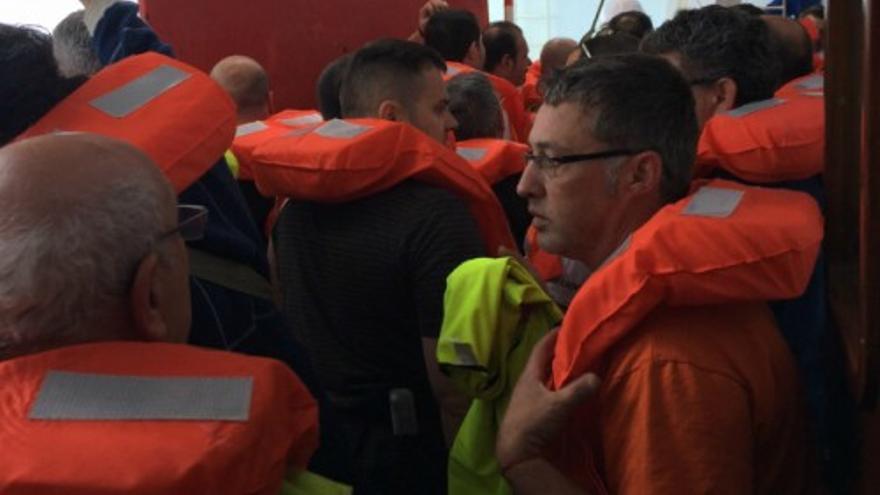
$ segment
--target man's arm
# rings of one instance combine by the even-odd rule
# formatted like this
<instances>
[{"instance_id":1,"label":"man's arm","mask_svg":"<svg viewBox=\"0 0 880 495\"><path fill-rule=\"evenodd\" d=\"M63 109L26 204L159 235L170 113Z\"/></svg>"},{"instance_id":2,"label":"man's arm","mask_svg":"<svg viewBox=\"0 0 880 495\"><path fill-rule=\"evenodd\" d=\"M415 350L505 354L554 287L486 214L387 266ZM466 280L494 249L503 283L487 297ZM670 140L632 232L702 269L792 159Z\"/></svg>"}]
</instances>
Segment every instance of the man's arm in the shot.
<instances>
[{"instance_id":1,"label":"man's arm","mask_svg":"<svg viewBox=\"0 0 880 495\"><path fill-rule=\"evenodd\" d=\"M551 493L557 495L581 495L585 493L542 456L557 439L573 410L599 388L599 378L592 374L583 375L558 391L551 391L546 386L550 377L553 352L559 330L554 330L536 345L513 392L498 433L496 448L496 454L502 472L517 495L543 495Z\"/></svg>"},{"instance_id":2,"label":"man's arm","mask_svg":"<svg viewBox=\"0 0 880 495\"><path fill-rule=\"evenodd\" d=\"M437 12L448 9L449 7L448 3L444 0L427 0L425 4L420 8L417 27L417 30L409 36L408 40L419 43L424 43L424 38L425 26L432 15Z\"/></svg>"},{"instance_id":3,"label":"man's arm","mask_svg":"<svg viewBox=\"0 0 880 495\"><path fill-rule=\"evenodd\" d=\"M601 398L601 431L606 483L610 492L622 494L680 494L683 486L694 493L736 494L753 493L753 431L747 391L730 377L684 363L670 361L649 363L620 377L607 377Z\"/></svg>"}]
</instances>

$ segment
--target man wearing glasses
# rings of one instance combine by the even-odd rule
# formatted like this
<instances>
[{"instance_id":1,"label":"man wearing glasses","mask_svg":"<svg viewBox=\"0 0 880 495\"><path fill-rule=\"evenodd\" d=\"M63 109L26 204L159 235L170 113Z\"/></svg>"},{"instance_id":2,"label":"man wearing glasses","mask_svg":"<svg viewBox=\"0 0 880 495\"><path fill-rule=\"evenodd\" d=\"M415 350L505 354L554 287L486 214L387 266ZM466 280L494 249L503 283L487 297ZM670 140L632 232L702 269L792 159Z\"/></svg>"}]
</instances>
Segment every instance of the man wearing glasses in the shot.
<instances>
[{"instance_id":1,"label":"man wearing glasses","mask_svg":"<svg viewBox=\"0 0 880 495\"><path fill-rule=\"evenodd\" d=\"M42 489L68 493L199 493L278 493L287 467L301 471L317 445L317 407L308 390L281 362L185 345L190 331L189 263L185 243L203 237L208 211L200 205L176 205L175 193L156 165L130 145L94 135L72 133L37 137L11 144L0 151L0 374L2 469L0 481L4 493L33 493Z\"/></svg>"},{"instance_id":2,"label":"man wearing glasses","mask_svg":"<svg viewBox=\"0 0 880 495\"><path fill-rule=\"evenodd\" d=\"M590 493L599 485L610 493L778 493L804 485L806 460L802 415L796 396L798 384L791 358L764 303L731 303L673 309L660 306L635 324L635 329L601 356L602 365L590 370L602 375L601 385L592 373L582 374L557 391L547 389L556 333L538 344L515 390L499 432L497 454L501 470L517 493ZM626 256L628 239L665 206L684 197L688 191L698 129L689 87L676 70L664 60L640 54L596 58L568 69L550 86L529 139L532 149L518 192L528 199L541 249L597 267L594 278L617 256ZM564 317L578 322L578 312L603 301L579 298ZM559 441L586 446L592 461L559 447ZM586 398L591 410L578 408ZM773 447L756 452L762 444Z\"/></svg>"}]
</instances>

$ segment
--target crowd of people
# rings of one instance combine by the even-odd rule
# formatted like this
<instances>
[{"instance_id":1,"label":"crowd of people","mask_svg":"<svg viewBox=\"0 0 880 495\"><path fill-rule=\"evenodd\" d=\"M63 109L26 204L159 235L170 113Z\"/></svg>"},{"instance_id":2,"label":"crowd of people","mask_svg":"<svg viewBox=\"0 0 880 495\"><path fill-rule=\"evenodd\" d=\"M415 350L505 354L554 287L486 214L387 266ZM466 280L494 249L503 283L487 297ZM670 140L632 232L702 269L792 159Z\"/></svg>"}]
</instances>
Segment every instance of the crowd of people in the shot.
<instances>
[{"instance_id":1,"label":"crowd of people","mask_svg":"<svg viewBox=\"0 0 880 495\"><path fill-rule=\"evenodd\" d=\"M837 337L827 322L823 253L824 101L821 10L811 9L798 21L738 6L683 10L658 27L640 11L624 11L581 39L552 38L532 62L522 28L509 20L482 25L473 13L430 0L421 9L411 38L373 40L327 64L315 85L316 109L277 109L269 75L258 59L231 53L206 74L188 65L139 17L137 4L118 0L81 0L85 9L69 14L50 35L30 27L0 24L0 252L0 417L0 493L454 494L839 493L851 486L854 443Z\"/></svg>"}]
</instances>

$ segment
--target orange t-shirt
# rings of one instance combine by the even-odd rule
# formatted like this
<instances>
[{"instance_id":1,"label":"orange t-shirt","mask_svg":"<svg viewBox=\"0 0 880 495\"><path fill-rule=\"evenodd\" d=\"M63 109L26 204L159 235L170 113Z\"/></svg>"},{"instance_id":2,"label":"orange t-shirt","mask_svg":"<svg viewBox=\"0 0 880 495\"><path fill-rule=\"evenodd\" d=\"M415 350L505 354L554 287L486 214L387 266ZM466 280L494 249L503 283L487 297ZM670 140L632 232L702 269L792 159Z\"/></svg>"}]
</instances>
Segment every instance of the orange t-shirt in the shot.
<instances>
[{"instance_id":1,"label":"orange t-shirt","mask_svg":"<svg viewBox=\"0 0 880 495\"><path fill-rule=\"evenodd\" d=\"M711 493L716 494L772 494L805 493L817 485L808 481L812 460L806 430L806 413L801 401L795 363L764 303L684 308L659 308L608 354L608 367L596 402L599 414L591 443L599 472L611 494Z\"/></svg>"}]
</instances>

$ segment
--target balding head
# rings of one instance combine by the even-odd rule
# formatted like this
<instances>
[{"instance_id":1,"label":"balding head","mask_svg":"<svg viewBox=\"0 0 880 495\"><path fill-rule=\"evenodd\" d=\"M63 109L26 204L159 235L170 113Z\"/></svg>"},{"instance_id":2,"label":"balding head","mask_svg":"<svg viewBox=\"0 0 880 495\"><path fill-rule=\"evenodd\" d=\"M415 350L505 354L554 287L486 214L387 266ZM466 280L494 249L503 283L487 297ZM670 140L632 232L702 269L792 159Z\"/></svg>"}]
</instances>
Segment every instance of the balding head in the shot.
<instances>
[{"instance_id":1,"label":"balding head","mask_svg":"<svg viewBox=\"0 0 880 495\"><path fill-rule=\"evenodd\" d=\"M259 63L251 58L239 55L233 55L223 59L216 64L212 70L210 75L231 97L237 106L239 124L265 119L271 111L269 82L267 73Z\"/></svg>"},{"instance_id":2,"label":"balding head","mask_svg":"<svg viewBox=\"0 0 880 495\"><path fill-rule=\"evenodd\" d=\"M577 42L572 38L554 38L545 43L542 49L540 56L542 75L550 74L554 70L559 70L563 69L569 56L577 47Z\"/></svg>"},{"instance_id":3,"label":"balding head","mask_svg":"<svg viewBox=\"0 0 880 495\"><path fill-rule=\"evenodd\" d=\"M161 234L176 227L175 194L156 166L144 154L118 141L86 134L65 134L36 137L0 148L0 359L83 342L126 339L182 340L187 333L189 324L187 265L180 239L159 241ZM172 302L170 298L184 298L186 306Z\"/></svg>"},{"instance_id":4,"label":"balding head","mask_svg":"<svg viewBox=\"0 0 880 495\"><path fill-rule=\"evenodd\" d=\"M778 16L764 15L762 19L768 27L770 34L777 44L776 49L782 65L781 83L784 84L788 82L811 72L813 59L812 42L803 26L796 21Z\"/></svg>"}]
</instances>

